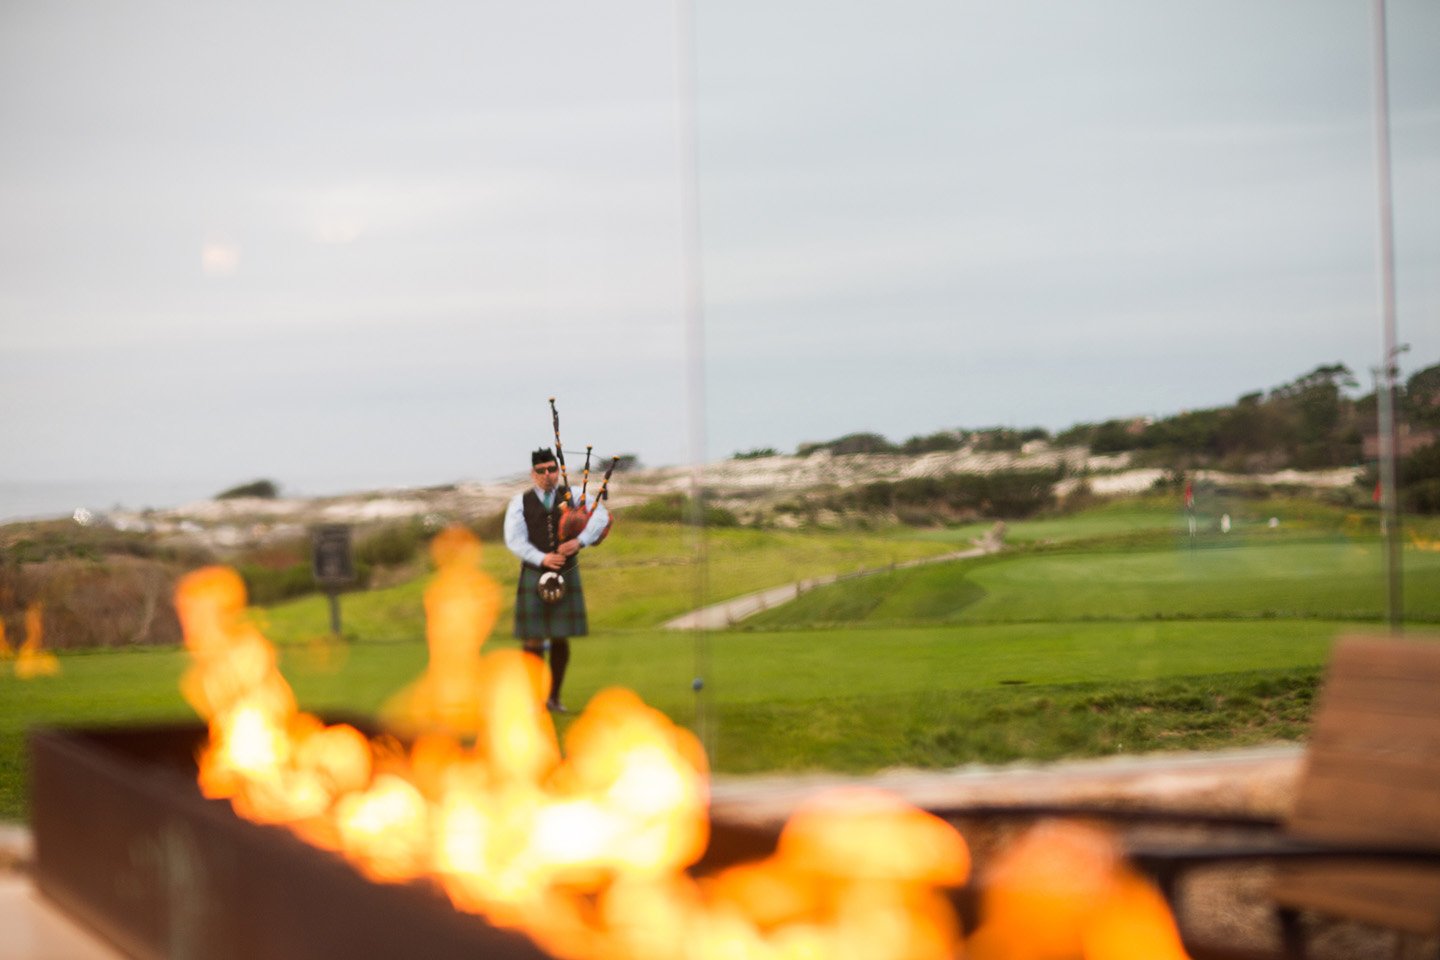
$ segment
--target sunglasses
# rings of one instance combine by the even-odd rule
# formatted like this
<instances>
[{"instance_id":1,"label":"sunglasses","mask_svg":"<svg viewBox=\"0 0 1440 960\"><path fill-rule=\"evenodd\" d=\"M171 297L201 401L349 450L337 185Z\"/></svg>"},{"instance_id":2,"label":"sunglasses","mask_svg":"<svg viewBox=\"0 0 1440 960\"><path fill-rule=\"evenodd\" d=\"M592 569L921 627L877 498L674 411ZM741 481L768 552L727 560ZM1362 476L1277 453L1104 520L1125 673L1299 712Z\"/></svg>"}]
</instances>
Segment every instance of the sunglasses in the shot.
<instances>
[{"instance_id":1,"label":"sunglasses","mask_svg":"<svg viewBox=\"0 0 1440 960\"><path fill-rule=\"evenodd\" d=\"M558 472L558 466L552 464L548 466L537 466L532 469L538 474L554 474Z\"/></svg>"}]
</instances>

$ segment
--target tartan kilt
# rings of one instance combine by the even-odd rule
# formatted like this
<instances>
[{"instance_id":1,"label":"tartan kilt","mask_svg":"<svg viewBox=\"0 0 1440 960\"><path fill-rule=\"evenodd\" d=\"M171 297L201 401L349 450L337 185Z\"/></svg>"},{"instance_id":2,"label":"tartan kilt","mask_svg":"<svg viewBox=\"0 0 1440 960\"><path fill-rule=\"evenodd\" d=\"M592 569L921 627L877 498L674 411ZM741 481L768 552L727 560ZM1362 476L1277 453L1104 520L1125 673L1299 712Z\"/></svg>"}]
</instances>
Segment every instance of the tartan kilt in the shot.
<instances>
[{"instance_id":1,"label":"tartan kilt","mask_svg":"<svg viewBox=\"0 0 1440 960\"><path fill-rule=\"evenodd\" d=\"M515 599L514 634L515 638L556 638L588 635L588 624L582 584L578 566L572 566L561 571L566 585L565 595L559 602L547 603L539 597L537 586L541 575L544 571L522 564Z\"/></svg>"}]
</instances>

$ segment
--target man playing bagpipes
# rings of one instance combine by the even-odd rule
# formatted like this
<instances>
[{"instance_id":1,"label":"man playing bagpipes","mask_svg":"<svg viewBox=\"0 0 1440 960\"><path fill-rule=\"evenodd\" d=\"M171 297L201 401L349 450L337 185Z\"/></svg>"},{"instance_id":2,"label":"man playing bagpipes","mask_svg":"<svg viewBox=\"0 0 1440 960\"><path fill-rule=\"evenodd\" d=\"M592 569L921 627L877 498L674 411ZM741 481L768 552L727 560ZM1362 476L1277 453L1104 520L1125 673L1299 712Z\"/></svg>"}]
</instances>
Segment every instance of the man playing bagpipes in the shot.
<instances>
[{"instance_id":1,"label":"man playing bagpipes","mask_svg":"<svg viewBox=\"0 0 1440 960\"><path fill-rule=\"evenodd\" d=\"M503 529L507 547L522 561L515 603L514 635L523 641L525 651L544 660L546 647L550 651L551 685L546 706L554 712L566 712L559 696L570 656L570 637L588 634L587 614L578 564L579 550L598 544L608 532L611 518L604 504L605 488L589 497L583 490L577 497L561 479L564 453L542 448L532 452L531 488L510 499Z\"/></svg>"}]
</instances>

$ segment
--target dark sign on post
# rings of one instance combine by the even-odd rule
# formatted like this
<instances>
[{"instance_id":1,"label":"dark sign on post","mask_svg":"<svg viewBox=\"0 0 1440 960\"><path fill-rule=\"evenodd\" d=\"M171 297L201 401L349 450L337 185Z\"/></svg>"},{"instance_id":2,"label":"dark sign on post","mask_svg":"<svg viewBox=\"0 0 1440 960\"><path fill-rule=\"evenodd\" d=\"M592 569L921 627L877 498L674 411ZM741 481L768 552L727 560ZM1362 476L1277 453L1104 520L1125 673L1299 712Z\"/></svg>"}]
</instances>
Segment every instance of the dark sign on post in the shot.
<instances>
[{"instance_id":1,"label":"dark sign on post","mask_svg":"<svg viewBox=\"0 0 1440 960\"><path fill-rule=\"evenodd\" d=\"M313 571L316 582L325 588L339 588L354 582L356 577L351 541L351 528L347 525L332 524L315 527L312 533L313 561Z\"/></svg>"},{"instance_id":2,"label":"dark sign on post","mask_svg":"<svg viewBox=\"0 0 1440 960\"><path fill-rule=\"evenodd\" d=\"M341 636L340 610L338 597L340 589L356 581L356 576L351 537L351 527L341 524L329 524L315 527L312 532L312 567L315 580L327 593L330 601L331 627L332 634L337 637Z\"/></svg>"}]
</instances>

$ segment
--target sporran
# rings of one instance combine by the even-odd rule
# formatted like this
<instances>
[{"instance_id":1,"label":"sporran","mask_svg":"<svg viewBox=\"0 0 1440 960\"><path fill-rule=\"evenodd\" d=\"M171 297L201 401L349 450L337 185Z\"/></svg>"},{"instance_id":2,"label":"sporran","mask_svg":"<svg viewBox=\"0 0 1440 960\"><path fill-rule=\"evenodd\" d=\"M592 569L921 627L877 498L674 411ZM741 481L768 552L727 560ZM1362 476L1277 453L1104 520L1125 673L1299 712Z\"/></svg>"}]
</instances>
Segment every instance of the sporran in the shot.
<instances>
[{"instance_id":1,"label":"sporran","mask_svg":"<svg viewBox=\"0 0 1440 960\"><path fill-rule=\"evenodd\" d=\"M566 588L565 580L559 572L553 571L545 571L540 577L537 583L537 591L542 601L553 604L558 602L565 596Z\"/></svg>"}]
</instances>

